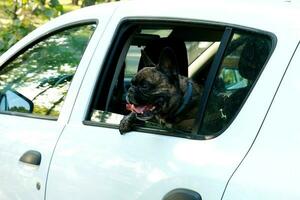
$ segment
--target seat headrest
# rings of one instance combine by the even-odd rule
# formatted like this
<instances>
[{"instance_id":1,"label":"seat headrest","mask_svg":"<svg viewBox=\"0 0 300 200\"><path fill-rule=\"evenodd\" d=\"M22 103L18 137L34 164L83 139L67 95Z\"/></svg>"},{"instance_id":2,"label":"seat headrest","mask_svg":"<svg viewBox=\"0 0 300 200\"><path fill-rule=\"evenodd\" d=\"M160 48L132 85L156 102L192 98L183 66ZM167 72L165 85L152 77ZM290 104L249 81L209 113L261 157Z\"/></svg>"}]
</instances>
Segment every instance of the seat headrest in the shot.
<instances>
[{"instance_id":1,"label":"seat headrest","mask_svg":"<svg viewBox=\"0 0 300 200\"><path fill-rule=\"evenodd\" d=\"M238 66L240 75L250 81L254 81L260 72L263 66L267 59L270 50L270 46L266 40L265 39L255 38L251 38L246 41L246 43L243 48L241 53Z\"/></svg>"}]
</instances>

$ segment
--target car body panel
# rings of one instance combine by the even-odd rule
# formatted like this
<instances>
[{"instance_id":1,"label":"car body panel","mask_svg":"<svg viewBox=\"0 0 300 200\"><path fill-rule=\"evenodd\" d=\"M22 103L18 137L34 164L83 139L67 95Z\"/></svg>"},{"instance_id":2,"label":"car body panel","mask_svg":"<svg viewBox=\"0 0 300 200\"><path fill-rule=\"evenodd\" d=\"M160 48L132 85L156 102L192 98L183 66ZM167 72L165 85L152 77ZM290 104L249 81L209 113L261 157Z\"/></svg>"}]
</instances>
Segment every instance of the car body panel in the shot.
<instances>
[{"instance_id":1,"label":"car body panel","mask_svg":"<svg viewBox=\"0 0 300 200\"><path fill-rule=\"evenodd\" d=\"M54 121L43 120L30 118L17 117L15 116L1 115L0 118L1 122L0 131L1 132L0 139L0 154L1 164L0 168L1 174L0 185L1 183L0 195L1 199L20 199L24 198L29 199L43 199L47 173L53 149L60 134L64 126ZM42 161L40 166L35 166L20 162L19 160L24 153L29 150L39 151L42 155ZM36 185L40 183L41 191L37 190Z\"/></svg>"},{"instance_id":2,"label":"car body panel","mask_svg":"<svg viewBox=\"0 0 300 200\"><path fill-rule=\"evenodd\" d=\"M299 147L299 128L298 117L300 110L298 104L300 96L299 85L299 77L300 49L298 48L296 53L283 78L282 82L274 99L271 107L254 144L246 158L232 179L225 194L224 199L299 199L300 195L298 187L300 178L298 171L300 164L298 157Z\"/></svg>"}]
</instances>

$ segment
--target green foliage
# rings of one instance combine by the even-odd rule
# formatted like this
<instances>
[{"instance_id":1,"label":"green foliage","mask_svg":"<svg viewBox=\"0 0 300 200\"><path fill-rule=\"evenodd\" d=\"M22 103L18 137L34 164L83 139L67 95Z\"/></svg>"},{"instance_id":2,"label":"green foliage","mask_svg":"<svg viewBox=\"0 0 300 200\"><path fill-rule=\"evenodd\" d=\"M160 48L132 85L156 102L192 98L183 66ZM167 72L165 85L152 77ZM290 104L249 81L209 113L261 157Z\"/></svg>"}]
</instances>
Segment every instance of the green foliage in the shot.
<instances>
[{"instance_id":1,"label":"green foliage","mask_svg":"<svg viewBox=\"0 0 300 200\"><path fill-rule=\"evenodd\" d=\"M23 37L35 28L32 24L30 24L25 21L23 21L16 19L15 21L14 19L10 27L1 27L0 38L0 54L1 54Z\"/></svg>"},{"instance_id":2,"label":"green foliage","mask_svg":"<svg viewBox=\"0 0 300 200\"><path fill-rule=\"evenodd\" d=\"M116 1L118 0L4 0L0 0L0 55L2 54L14 44L30 32L42 24L66 12L71 11L78 8L105 2Z\"/></svg>"},{"instance_id":3,"label":"green foliage","mask_svg":"<svg viewBox=\"0 0 300 200\"><path fill-rule=\"evenodd\" d=\"M10 47L26 35L37 27L49 20L58 16L63 13L63 7L58 0L50 0L47 4L45 0L8 0L0 6L1 11L0 16L0 26L1 30L0 35L0 55L4 52Z\"/></svg>"},{"instance_id":4,"label":"green foliage","mask_svg":"<svg viewBox=\"0 0 300 200\"><path fill-rule=\"evenodd\" d=\"M49 5L50 7L56 9L54 10L58 11L62 13L63 11L63 7L59 2L58 0L50 0Z\"/></svg>"}]
</instances>

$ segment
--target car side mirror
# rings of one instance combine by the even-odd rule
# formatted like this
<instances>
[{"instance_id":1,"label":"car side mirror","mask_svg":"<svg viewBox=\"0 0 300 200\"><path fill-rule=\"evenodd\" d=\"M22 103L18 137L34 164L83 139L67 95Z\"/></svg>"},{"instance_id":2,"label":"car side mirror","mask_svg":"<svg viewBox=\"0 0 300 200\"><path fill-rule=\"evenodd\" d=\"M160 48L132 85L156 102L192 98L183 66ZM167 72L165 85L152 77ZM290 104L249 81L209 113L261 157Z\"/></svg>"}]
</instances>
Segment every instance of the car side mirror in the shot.
<instances>
[{"instance_id":1,"label":"car side mirror","mask_svg":"<svg viewBox=\"0 0 300 200\"><path fill-rule=\"evenodd\" d=\"M34 108L33 102L21 94L16 91L8 89L4 93L0 93L0 112L7 111L17 112L26 113L32 113L33 111L33 106Z\"/></svg>"}]
</instances>

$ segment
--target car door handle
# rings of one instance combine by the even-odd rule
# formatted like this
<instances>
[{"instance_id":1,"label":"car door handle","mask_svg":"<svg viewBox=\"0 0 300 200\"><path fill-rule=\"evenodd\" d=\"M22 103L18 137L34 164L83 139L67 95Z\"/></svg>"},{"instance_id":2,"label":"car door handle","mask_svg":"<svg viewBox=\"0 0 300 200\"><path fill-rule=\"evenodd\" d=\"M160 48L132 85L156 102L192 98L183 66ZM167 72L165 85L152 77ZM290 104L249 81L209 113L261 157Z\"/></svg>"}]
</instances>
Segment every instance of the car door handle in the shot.
<instances>
[{"instance_id":1,"label":"car door handle","mask_svg":"<svg viewBox=\"0 0 300 200\"><path fill-rule=\"evenodd\" d=\"M30 150L26 152L20 157L19 161L25 163L34 165L39 166L41 162L42 157L40 152L34 150Z\"/></svg>"},{"instance_id":2,"label":"car door handle","mask_svg":"<svg viewBox=\"0 0 300 200\"><path fill-rule=\"evenodd\" d=\"M199 193L196 192L192 190L181 188L177 188L179 189L175 189L169 192L164 196L162 200L194 200L202 200L202 198Z\"/></svg>"}]
</instances>

